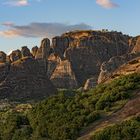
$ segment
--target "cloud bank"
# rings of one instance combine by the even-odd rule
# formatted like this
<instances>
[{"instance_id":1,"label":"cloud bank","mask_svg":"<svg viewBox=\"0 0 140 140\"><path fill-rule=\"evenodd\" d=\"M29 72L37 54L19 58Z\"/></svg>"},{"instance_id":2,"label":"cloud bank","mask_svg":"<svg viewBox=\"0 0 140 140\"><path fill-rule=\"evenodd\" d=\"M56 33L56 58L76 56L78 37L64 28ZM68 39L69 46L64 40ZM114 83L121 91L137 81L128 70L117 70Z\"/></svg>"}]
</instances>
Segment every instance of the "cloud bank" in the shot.
<instances>
[{"instance_id":1,"label":"cloud bank","mask_svg":"<svg viewBox=\"0 0 140 140\"><path fill-rule=\"evenodd\" d=\"M46 36L50 38L61 34L68 31L75 30L87 30L92 29L92 27L88 25L83 23L79 24L72 25L59 23L32 23L28 25L20 26L12 24L14 23L9 23L10 22L6 23L1 24L5 26L6 26L10 29L4 31L0 31L0 36L7 37L14 37L18 36L27 37L44 37Z\"/></svg>"},{"instance_id":2,"label":"cloud bank","mask_svg":"<svg viewBox=\"0 0 140 140\"><path fill-rule=\"evenodd\" d=\"M96 0L96 3L104 8L108 8L106 9L111 8L118 7L118 4L114 3L110 0Z\"/></svg>"}]
</instances>

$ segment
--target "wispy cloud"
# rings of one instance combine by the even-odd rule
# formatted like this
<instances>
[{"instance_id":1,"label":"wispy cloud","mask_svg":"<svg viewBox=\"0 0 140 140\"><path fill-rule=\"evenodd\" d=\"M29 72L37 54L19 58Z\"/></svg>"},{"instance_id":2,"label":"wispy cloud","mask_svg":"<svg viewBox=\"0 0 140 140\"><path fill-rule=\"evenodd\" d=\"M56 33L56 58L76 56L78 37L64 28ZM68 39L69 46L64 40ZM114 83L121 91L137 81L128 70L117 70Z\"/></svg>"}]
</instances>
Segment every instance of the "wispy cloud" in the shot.
<instances>
[{"instance_id":1,"label":"wispy cloud","mask_svg":"<svg viewBox=\"0 0 140 140\"><path fill-rule=\"evenodd\" d=\"M115 3L110 0L96 0L96 3L101 6L105 8L111 8L118 7L118 4Z\"/></svg>"},{"instance_id":2,"label":"wispy cloud","mask_svg":"<svg viewBox=\"0 0 140 140\"><path fill-rule=\"evenodd\" d=\"M16 6L25 6L29 5L29 4L28 0L8 0L2 4L5 4L3 5Z\"/></svg>"},{"instance_id":3,"label":"wispy cloud","mask_svg":"<svg viewBox=\"0 0 140 140\"><path fill-rule=\"evenodd\" d=\"M27 6L32 2L40 2L43 0L4 0L6 1L2 3L5 5L14 6L16 7Z\"/></svg>"},{"instance_id":4,"label":"wispy cloud","mask_svg":"<svg viewBox=\"0 0 140 140\"><path fill-rule=\"evenodd\" d=\"M8 26L9 29L4 31L0 31L0 35L6 37L13 37L17 36L28 37L44 37L46 36L50 38L54 36L59 35L65 32L73 30L84 30L91 29L92 27L88 25L83 23L79 24L72 25L68 24L56 23L32 23L28 25L20 26L19 26L12 24L3 23L2 25L7 26Z\"/></svg>"}]
</instances>

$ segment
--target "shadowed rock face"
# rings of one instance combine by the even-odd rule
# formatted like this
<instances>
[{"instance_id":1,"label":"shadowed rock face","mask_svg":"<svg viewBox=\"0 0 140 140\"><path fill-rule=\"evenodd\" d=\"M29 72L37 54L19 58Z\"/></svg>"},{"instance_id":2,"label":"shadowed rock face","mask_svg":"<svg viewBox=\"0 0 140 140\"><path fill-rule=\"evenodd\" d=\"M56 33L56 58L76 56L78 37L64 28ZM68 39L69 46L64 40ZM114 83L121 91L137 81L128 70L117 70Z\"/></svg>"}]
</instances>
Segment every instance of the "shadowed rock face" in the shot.
<instances>
[{"instance_id":1,"label":"shadowed rock face","mask_svg":"<svg viewBox=\"0 0 140 140\"><path fill-rule=\"evenodd\" d=\"M0 99L9 98L7 99L14 100L20 100L37 99L41 99L48 96L56 94L57 90L56 89L51 82L47 77L46 73L47 59L46 60L44 59L48 57L48 55L43 48L43 53L44 51L42 59L39 60L34 58L30 51L27 47L22 47L21 50L16 50L14 51L8 56L10 60L6 59L6 54L2 52L0 54L1 59L0 68ZM34 54L37 49L38 48L34 48ZM40 47L44 46L44 39L42 42L43 45Z\"/></svg>"},{"instance_id":2,"label":"shadowed rock face","mask_svg":"<svg viewBox=\"0 0 140 140\"><path fill-rule=\"evenodd\" d=\"M32 57L32 53L31 55L30 51L27 46L23 46L21 49L22 58L23 57Z\"/></svg>"},{"instance_id":3,"label":"shadowed rock face","mask_svg":"<svg viewBox=\"0 0 140 140\"><path fill-rule=\"evenodd\" d=\"M69 47L69 42L70 44L71 39L67 37L62 37L56 36L58 37L54 37L52 40L52 46L55 53L56 54L62 59L64 59L64 54L65 50Z\"/></svg>"},{"instance_id":4,"label":"shadowed rock face","mask_svg":"<svg viewBox=\"0 0 140 140\"><path fill-rule=\"evenodd\" d=\"M35 58L38 59L43 59L47 60L49 56L50 48L50 40L47 38L46 38L42 40L40 48L38 48Z\"/></svg>"},{"instance_id":5,"label":"shadowed rock face","mask_svg":"<svg viewBox=\"0 0 140 140\"><path fill-rule=\"evenodd\" d=\"M34 99L43 98L52 95L56 93L56 89L52 84L48 78L40 71L39 64L37 60L30 58L24 58L11 64L9 72L7 76L3 82L1 82L0 87L0 98L17 99L17 100L26 99Z\"/></svg>"},{"instance_id":6,"label":"shadowed rock face","mask_svg":"<svg viewBox=\"0 0 140 140\"><path fill-rule=\"evenodd\" d=\"M37 55L38 47L37 46L36 46L32 48L32 54L35 59L36 53Z\"/></svg>"},{"instance_id":7,"label":"shadowed rock face","mask_svg":"<svg viewBox=\"0 0 140 140\"><path fill-rule=\"evenodd\" d=\"M6 61L6 54L2 51L0 51L0 63L5 63Z\"/></svg>"}]
</instances>

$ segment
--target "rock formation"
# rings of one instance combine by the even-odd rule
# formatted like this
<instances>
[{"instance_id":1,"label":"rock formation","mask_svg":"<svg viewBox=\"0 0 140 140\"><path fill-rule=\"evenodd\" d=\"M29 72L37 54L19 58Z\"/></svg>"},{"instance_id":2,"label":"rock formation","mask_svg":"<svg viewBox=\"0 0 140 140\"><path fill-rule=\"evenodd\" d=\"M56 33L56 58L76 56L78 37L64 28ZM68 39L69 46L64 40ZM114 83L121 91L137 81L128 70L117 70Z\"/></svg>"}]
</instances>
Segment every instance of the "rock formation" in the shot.
<instances>
[{"instance_id":1,"label":"rock formation","mask_svg":"<svg viewBox=\"0 0 140 140\"><path fill-rule=\"evenodd\" d=\"M135 58L131 60L127 63L123 65L122 65L113 72L111 77L110 77L104 82L107 82L115 78L118 78L120 76L126 75L134 73L140 73L140 57L136 57L138 58Z\"/></svg>"},{"instance_id":2,"label":"rock formation","mask_svg":"<svg viewBox=\"0 0 140 140\"><path fill-rule=\"evenodd\" d=\"M92 31L77 31L75 32L71 32L61 35L63 36L55 37L53 40L53 44L52 46L54 50L54 53L58 55L62 60L64 59L68 60L71 64L74 73L79 87L84 85L87 79L91 78L91 77L96 80L100 72L100 67L101 65L104 61L108 61L111 57L124 55L130 51L129 41L130 37L118 32L112 32ZM62 76L61 81L63 81L63 77ZM58 84L59 86L59 82L58 80ZM57 84L55 84L56 86L57 88ZM58 79L54 80L57 81L57 80ZM96 82L97 84L97 79Z\"/></svg>"},{"instance_id":3,"label":"rock formation","mask_svg":"<svg viewBox=\"0 0 140 140\"><path fill-rule=\"evenodd\" d=\"M18 84L22 78L21 76L25 77L31 73L32 77L27 78L27 83L32 79L36 84L28 83L29 87L39 85L36 78L42 77L47 88L47 85L52 85L50 89L55 89L51 83L52 82L56 88L76 88L83 87L84 90L87 90L93 87L97 84L106 81L106 79L110 78L115 71L124 64L128 63L131 60L140 56L140 37L131 37L127 35L124 35L120 32L112 31L110 32L106 30L98 31L74 31L65 33L60 36L57 36L52 39L52 44L50 44L50 40L47 38L43 39L39 48L37 46L33 47L31 52L26 46L22 47L21 51L17 50L14 51L7 57L4 52L0 52L0 73L1 71L0 80L1 89L6 89L2 87L7 87L11 94L17 95L17 91L13 88L13 90L9 87L14 87L12 84L14 83ZM46 89L46 93L48 89L44 87L45 85L42 84L41 89ZM31 70L35 68L36 72L31 72ZM8 82L13 80L13 83ZM15 77L10 76L13 74ZM25 85L24 81L22 85ZM36 93L37 95L42 93ZM9 56L10 62L8 59ZM32 89L35 90L35 87ZM26 70L29 68L30 70ZM14 73L13 71L17 71Z\"/></svg>"},{"instance_id":4,"label":"rock formation","mask_svg":"<svg viewBox=\"0 0 140 140\"><path fill-rule=\"evenodd\" d=\"M36 54L37 54L38 48L37 46L36 46L32 48L32 52L31 52L34 58L35 58Z\"/></svg>"},{"instance_id":5,"label":"rock formation","mask_svg":"<svg viewBox=\"0 0 140 140\"><path fill-rule=\"evenodd\" d=\"M131 46L132 52L132 53L139 52L140 52L140 36L136 36L138 37L134 37L129 40L129 45Z\"/></svg>"},{"instance_id":6,"label":"rock formation","mask_svg":"<svg viewBox=\"0 0 140 140\"><path fill-rule=\"evenodd\" d=\"M49 56L50 48L50 40L47 38L46 38L42 40L40 48L37 49L39 50L37 50L35 58L38 59L46 59L47 60Z\"/></svg>"},{"instance_id":7,"label":"rock formation","mask_svg":"<svg viewBox=\"0 0 140 140\"><path fill-rule=\"evenodd\" d=\"M122 56L112 57L109 61L103 62L103 65L102 63L100 70L101 68L101 71L98 78L98 83L100 83L104 82L112 76L113 72L117 69L122 65L127 63L131 60L140 56L140 53L129 53L131 54L127 54Z\"/></svg>"},{"instance_id":8,"label":"rock formation","mask_svg":"<svg viewBox=\"0 0 140 140\"><path fill-rule=\"evenodd\" d=\"M4 52L0 52L0 99L9 98L7 99L14 100L20 100L37 99L46 97L52 95L54 95L57 91L56 89L48 78L46 74L46 65L44 65L44 59L48 57L48 55L43 48L43 55L42 60L35 59L28 48L25 46L21 48L21 51L19 50L12 51L12 52L9 56L10 61L7 61L6 58L7 57L5 53Z\"/></svg>"},{"instance_id":9,"label":"rock formation","mask_svg":"<svg viewBox=\"0 0 140 140\"><path fill-rule=\"evenodd\" d=\"M65 51L69 46L69 41L70 41L68 37L62 37L56 36L58 37L54 37L52 40L52 46L55 53L56 54L62 59L64 59L64 55L63 57Z\"/></svg>"},{"instance_id":10,"label":"rock formation","mask_svg":"<svg viewBox=\"0 0 140 140\"><path fill-rule=\"evenodd\" d=\"M94 77L92 78L87 79L87 80L84 86L83 90L86 91L96 86L97 84L97 78Z\"/></svg>"},{"instance_id":11,"label":"rock formation","mask_svg":"<svg viewBox=\"0 0 140 140\"><path fill-rule=\"evenodd\" d=\"M76 78L72 68L71 64L68 60L64 60L59 63L61 64L58 64L56 68L51 77L51 80L54 85L59 88L65 88L70 89L77 88L78 86Z\"/></svg>"},{"instance_id":12,"label":"rock formation","mask_svg":"<svg viewBox=\"0 0 140 140\"><path fill-rule=\"evenodd\" d=\"M6 54L2 51L0 51L0 63L5 63L6 61Z\"/></svg>"},{"instance_id":13,"label":"rock formation","mask_svg":"<svg viewBox=\"0 0 140 140\"><path fill-rule=\"evenodd\" d=\"M22 58L23 57L32 57L32 53L31 55L30 51L27 46L23 46L21 49Z\"/></svg>"},{"instance_id":14,"label":"rock formation","mask_svg":"<svg viewBox=\"0 0 140 140\"><path fill-rule=\"evenodd\" d=\"M20 50L14 50L16 51L12 51L12 52L9 56L11 62L17 61L17 60L21 59L22 55Z\"/></svg>"},{"instance_id":15,"label":"rock formation","mask_svg":"<svg viewBox=\"0 0 140 140\"><path fill-rule=\"evenodd\" d=\"M56 90L52 84L47 77L40 73L40 70L39 65L37 61L31 58L25 58L11 64L9 73L8 74L5 80L1 83L0 88L0 95L1 99L3 97L13 99L19 99L17 100L26 99L33 99L42 98L53 94L56 93Z\"/></svg>"}]
</instances>

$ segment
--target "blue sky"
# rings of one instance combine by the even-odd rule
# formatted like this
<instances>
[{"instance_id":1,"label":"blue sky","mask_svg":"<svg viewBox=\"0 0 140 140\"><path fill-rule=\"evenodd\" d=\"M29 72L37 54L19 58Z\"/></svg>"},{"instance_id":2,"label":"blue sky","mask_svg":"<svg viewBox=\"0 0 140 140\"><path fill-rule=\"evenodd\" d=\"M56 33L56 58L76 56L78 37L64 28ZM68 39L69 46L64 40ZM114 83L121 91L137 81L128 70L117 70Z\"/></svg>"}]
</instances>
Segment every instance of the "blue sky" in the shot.
<instances>
[{"instance_id":1,"label":"blue sky","mask_svg":"<svg viewBox=\"0 0 140 140\"><path fill-rule=\"evenodd\" d=\"M126 34L130 35L135 36L140 34L140 7L139 9L140 4L140 0L80 0L0 0L0 50L7 52L11 50L20 48L22 46L26 45L30 48L36 45L39 45L42 38L44 37L48 37L50 38L54 36L70 30L81 29L105 29L121 31Z\"/></svg>"}]
</instances>

